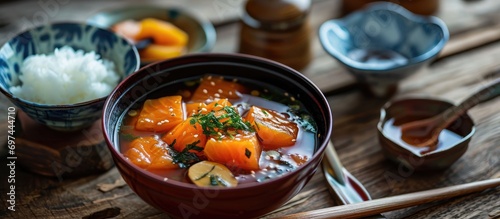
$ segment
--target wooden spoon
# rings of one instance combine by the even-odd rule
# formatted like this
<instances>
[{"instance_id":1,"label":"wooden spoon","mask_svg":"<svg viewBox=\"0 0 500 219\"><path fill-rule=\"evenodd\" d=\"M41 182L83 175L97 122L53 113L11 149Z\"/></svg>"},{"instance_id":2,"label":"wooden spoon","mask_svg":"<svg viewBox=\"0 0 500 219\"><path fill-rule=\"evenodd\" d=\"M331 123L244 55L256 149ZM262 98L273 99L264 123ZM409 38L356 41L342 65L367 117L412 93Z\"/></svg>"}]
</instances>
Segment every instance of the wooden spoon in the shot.
<instances>
[{"instance_id":1,"label":"wooden spoon","mask_svg":"<svg viewBox=\"0 0 500 219\"><path fill-rule=\"evenodd\" d=\"M414 121L400 125L402 136L402 140L411 145L418 147L427 147L425 146L433 147L437 145L439 135L443 129L447 127L468 110L478 104L494 98L500 95L500 78L497 78L489 83L484 87L469 97L460 104L456 106L452 107L437 115L426 119Z\"/></svg>"}]
</instances>

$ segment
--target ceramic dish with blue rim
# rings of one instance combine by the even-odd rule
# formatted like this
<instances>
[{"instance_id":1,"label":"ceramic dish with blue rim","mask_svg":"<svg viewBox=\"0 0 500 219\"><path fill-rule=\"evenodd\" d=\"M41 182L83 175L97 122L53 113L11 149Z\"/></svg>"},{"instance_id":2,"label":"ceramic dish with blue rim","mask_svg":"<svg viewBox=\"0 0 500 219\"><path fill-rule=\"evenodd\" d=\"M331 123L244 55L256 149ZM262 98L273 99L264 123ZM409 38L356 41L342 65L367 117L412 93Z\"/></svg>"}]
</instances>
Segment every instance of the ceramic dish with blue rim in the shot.
<instances>
[{"instance_id":1,"label":"ceramic dish with blue rim","mask_svg":"<svg viewBox=\"0 0 500 219\"><path fill-rule=\"evenodd\" d=\"M0 91L16 106L33 119L55 130L68 131L78 130L91 125L100 118L104 101L107 96L102 97L72 104L45 104L31 101L14 95L11 88L17 86L23 85L20 76L24 74L21 69L26 59L34 55L46 55L53 54L56 48L60 49L64 46L68 46L75 50L82 50L86 53L95 52L100 58L108 60L114 64L114 69L119 78L118 82L134 72L140 67L139 55L136 48L125 39L108 30L81 23L64 22L42 25L21 33L3 45L0 49ZM52 95L63 95L58 92Z\"/></svg>"},{"instance_id":2,"label":"ceramic dish with blue rim","mask_svg":"<svg viewBox=\"0 0 500 219\"><path fill-rule=\"evenodd\" d=\"M325 51L337 60L361 81L368 83L388 84L395 83L412 74L435 58L449 39L448 29L444 22L437 17L416 15L399 5L388 2L378 2L367 5L364 9L352 13L343 18L326 21L319 27L319 35L320 41Z\"/></svg>"},{"instance_id":3,"label":"ceramic dish with blue rim","mask_svg":"<svg viewBox=\"0 0 500 219\"><path fill-rule=\"evenodd\" d=\"M216 40L216 32L212 23L208 20L200 16L194 14L185 9L176 7L168 7L148 5L131 5L120 8L115 8L102 11L87 19L87 23L104 28L111 28L113 25L126 20L136 20L136 21L147 18L153 18L169 22L184 31L188 36L187 49L187 53L197 53L210 52L214 47ZM143 60L143 64L147 64L152 61Z\"/></svg>"}]
</instances>

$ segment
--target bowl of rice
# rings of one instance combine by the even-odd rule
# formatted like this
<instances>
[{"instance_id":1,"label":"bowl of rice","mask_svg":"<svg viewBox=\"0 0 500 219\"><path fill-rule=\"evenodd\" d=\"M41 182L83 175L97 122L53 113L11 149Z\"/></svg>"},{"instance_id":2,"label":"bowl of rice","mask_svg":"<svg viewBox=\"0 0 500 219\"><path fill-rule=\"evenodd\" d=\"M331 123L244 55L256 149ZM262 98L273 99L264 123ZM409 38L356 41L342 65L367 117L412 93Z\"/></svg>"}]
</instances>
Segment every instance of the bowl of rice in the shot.
<instances>
[{"instance_id":1,"label":"bowl of rice","mask_svg":"<svg viewBox=\"0 0 500 219\"><path fill-rule=\"evenodd\" d=\"M75 131L89 126L101 117L104 100L120 81L140 68L140 59L136 48L127 40L111 31L87 24L66 22L43 25L23 32L11 39L0 48L0 90L16 107L24 112L33 119L53 129L63 131Z\"/></svg>"}]
</instances>

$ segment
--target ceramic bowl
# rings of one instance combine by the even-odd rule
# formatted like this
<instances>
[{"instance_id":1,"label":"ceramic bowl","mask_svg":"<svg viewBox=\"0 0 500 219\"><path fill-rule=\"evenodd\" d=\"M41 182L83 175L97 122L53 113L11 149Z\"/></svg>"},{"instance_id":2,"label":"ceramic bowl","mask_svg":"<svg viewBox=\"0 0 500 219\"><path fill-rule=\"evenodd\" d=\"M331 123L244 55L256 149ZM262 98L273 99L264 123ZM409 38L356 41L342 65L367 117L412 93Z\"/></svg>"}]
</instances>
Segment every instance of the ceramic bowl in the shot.
<instances>
[{"instance_id":1,"label":"ceramic bowl","mask_svg":"<svg viewBox=\"0 0 500 219\"><path fill-rule=\"evenodd\" d=\"M105 137L115 163L121 175L134 192L150 205L162 210L174 218L230 218L255 218L276 209L298 193L315 173L319 165L332 130L332 117L327 100L318 88L308 79L298 72L284 65L266 59L240 54L194 54L150 64L125 80L114 90L105 103L102 123ZM208 72L226 77L235 77L268 83L290 92L300 100L307 108L317 123L318 137L315 153L306 163L294 170L278 177L260 182L251 182L234 187L220 188L209 187L203 188L192 184L171 179L165 181L163 177L149 172L137 167L125 158L120 151L117 141L117 128L121 117L131 104L144 98L148 94L161 89L168 89L169 85L183 79L192 79L201 77Z\"/></svg>"},{"instance_id":2,"label":"ceramic bowl","mask_svg":"<svg viewBox=\"0 0 500 219\"><path fill-rule=\"evenodd\" d=\"M342 18L325 21L319 28L319 37L324 50L338 61L361 82L367 84L375 95L380 96L388 95L392 91L399 81L413 74L420 68L430 63L444 47L449 37L448 29L443 21L436 17L416 15L396 4L388 2L379 2L370 4L362 10L356 11Z\"/></svg>"},{"instance_id":3,"label":"ceramic bowl","mask_svg":"<svg viewBox=\"0 0 500 219\"><path fill-rule=\"evenodd\" d=\"M191 13L185 9L173 7L151 6L137 5L118 8L116 8L100 12L88 19L87 22L94 25L104 28L109 28L121 21L129 19L138 20L146 18L154 18L167 21L173 24L187 33L189 38L187 48L187 53L210 52L214 47L216 40L216 32L211 22L204 18ZM143 60L144 65L152 62L149 60Z\"/></svg>"},{"instance_id":4,"label":"ceramic bowl","mask_svg":"<svg viewBox=\"0 0 500 219\"><path fill-rule=\"evenodd\" d=\"M416 170L441 170L450 166L464 154L475 131L474 123L468 114L464 114L447 128L456 135L444 135L442 132L439 139L441 143L434 149L430 149L427 147L415 147L407 144L400 139L401 133L397 130L398 123L407 122L434 116L442 112L454 104L443 100L420 97L406 97L393 100L385 104L381 110L379 122L377 126L379 143L387 157L392 160L409 168Z\"/></svg>"},{"instance_id":5,"label":"ceramic bowl","mask_svg":"<svg viewBox=\"0 0 500 219\"><path fill-rule=\"evenodd\" d=\"M66 45L76 49L84 50L86 52L94 51L103 58L111 61L115 64L116 72L120 75L122 79L134 72L139 68L140 62L138 53L135 47L126 40L110 31L86 24L74 23L55 23L36 27L21 33L3 45L0 49L0 91L16 106L30 117L35 120L53 129L64 131L74 131L89 126L100 118L105 97L75 104L61 105L57 105L43 104L30 101L14 96L10 88L21 84L19 76L23 74L20 70L24 60L30 55L54 53L55 49Z\"/></svg>"}]
</instances>

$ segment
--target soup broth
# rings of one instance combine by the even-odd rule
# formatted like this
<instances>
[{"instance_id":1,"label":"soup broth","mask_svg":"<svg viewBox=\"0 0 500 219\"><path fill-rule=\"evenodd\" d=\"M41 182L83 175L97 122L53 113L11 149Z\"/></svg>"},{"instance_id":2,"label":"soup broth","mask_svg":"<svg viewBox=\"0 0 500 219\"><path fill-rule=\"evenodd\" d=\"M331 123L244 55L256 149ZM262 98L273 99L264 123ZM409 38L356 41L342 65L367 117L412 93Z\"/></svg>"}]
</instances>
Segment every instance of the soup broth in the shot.
<instances>
[{"instance_id":1,"label":"soup broth","mask_svg":"<svg viewBox=\"0 0 500 219\"><path fill-rule=\"evenodd\" d=\"M149 110L145 108L145 99L136 102L122 115L119 130L118 141L121 151L132 163L137 164L142 168L165 178L188 183L194 182L188 176L188 169L195 163L204 160L209 160L215 157L220 157L224 160L224 154L235 154L210 150L208 155L209 143L225 141L232 142L228 147L237 147L239 139L245 139L246 133L250 136L255 135L258 142L256 151L245 149L245 157L250 157L257 153L258 167L247 165L243 162L221 162L217 159L213 161L225 165L231 172L240 184L259 182L277 177L292 171L312 158L317 146L316 126L310 115L302 104L292 94L271 85L249 80L232 78L223 78L221 83L225 83L226 88L216 88L212 94L216 97L210 96L212 88L202 89L200 93L201 81L221 76L211 75L203 78L175 83L168 86L168 93L166 88L158 90L146 96L148 100L177 96L183 100L181 105L183 113L182 120L190 123L185 130L199 130L200 127L207 132L207 127L197 126L195 120L201 124L207 112L209 106L218 107L230 113L234 111L243 126L250 125L250 130L235 130L234 126L222 134L214 133L202 137L198 134L192 135L198 140L188 140L184 150L175 149L181 145L185 138L176 138L166 136L175 134L178 125L167 130L137 130L139 121L142 117L142 113ZM134 141L140 137L153 139L157 141L156 145L165 161L173 160L174 168L168 168L161 164L157 165L141 166L141 162L148 159L141 156L137 157L131 150L137 151ZM284 125L279 127L291 127L290 131L296 135L293 139L287 140L288 136L273 132L274 137L270 137L271 142L277 142L284 145L273 145L268 141L262 123L257 122L257 115L252 123L253 118L248 114L255 114L259 110L264 117L280 114L272 118L272 122L281 121ZM190 163L181 163L174 158L179 154L186 155ZM169 109L166 98L162 107L175 113L175 109ZM209 126L219 122L211 120L204 125ZM217 117L223 124L228 118ZM193 105L203 105L208 108L201 107L193 109ZM231 98L217 97L224 93ZM179 136L185 136L190 134L183 131ZM219 111L208 111L215 112L209 115L217 115ZM234 89L236 95L228 90ZM229 106L223 106L227 101ZM166 141L173 139L170 144ZM215 87L219 84L213 83ZM222 126L216 129L221 130ZM168 122L173 122L172 118ZM157 158L149 158L153 160Z\"/></svg>"}]
</instances>

